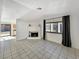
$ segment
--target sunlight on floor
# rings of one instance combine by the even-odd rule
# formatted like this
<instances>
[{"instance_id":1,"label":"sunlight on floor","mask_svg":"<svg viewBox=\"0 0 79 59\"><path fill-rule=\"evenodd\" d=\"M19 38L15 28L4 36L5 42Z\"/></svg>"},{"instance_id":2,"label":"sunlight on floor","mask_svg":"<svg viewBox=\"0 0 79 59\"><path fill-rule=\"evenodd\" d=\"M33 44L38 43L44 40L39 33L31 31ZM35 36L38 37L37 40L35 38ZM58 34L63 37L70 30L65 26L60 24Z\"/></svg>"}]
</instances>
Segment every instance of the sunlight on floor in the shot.
<instances>
[{"instance_id":1,"label":"sunlight on floor","mask_svg":"<svg viewBox=\"0 0 79 59\"><path fill-rule=\"evenodd\" d=\"M3 37L0 37L0 41L4 41L8 40L17 39L15 37L11 36L7 36Z\"/></svg>"}]
</instances>

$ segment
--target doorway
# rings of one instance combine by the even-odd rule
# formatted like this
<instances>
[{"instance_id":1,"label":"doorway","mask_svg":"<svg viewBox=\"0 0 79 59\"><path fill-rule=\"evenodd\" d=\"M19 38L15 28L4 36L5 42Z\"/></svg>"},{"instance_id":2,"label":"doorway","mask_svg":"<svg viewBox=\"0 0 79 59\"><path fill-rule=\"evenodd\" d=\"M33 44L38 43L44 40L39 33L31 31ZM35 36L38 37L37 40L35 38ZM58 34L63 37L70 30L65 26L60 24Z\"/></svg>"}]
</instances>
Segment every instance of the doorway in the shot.
<instances>
[{"instance_id":1,"label":"doorway","mask_svg":"<svg viewBox=\"0 0 79 59\"><path fill-rule=\"evenodd\" d=\"M16 24L11 23L9 24L1 24L1 30L0 37L0 41L11 40L12 39L16 39Z\"/></svg>"},{"instance_id":2,"label":"doorway","mask_svg":"<svg viewBox=\"0 0 79 59\"><path fill-rule=\"evenodd\" d=\"M11 24L1 24L1 36L11 36Z\"/></svg>"}]
</instances>

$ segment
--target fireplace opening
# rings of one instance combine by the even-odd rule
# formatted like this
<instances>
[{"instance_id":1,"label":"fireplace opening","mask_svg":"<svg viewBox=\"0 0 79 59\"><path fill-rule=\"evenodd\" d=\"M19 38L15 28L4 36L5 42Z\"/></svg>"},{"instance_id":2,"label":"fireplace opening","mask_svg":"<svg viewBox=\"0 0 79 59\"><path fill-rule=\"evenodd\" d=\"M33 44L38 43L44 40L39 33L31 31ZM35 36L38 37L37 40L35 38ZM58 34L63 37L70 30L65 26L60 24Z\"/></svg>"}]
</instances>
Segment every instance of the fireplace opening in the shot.
<instances>
[{"instance_id":1,"label":"fireplace opening","mask_svg":"<svg viewBox=\"0 0 79 59\"><path fill-rule=\"evenodd\" d=\"M38 32L30 32L29 38L30 37L38 37Z\"/></svg>"}]
</instances>

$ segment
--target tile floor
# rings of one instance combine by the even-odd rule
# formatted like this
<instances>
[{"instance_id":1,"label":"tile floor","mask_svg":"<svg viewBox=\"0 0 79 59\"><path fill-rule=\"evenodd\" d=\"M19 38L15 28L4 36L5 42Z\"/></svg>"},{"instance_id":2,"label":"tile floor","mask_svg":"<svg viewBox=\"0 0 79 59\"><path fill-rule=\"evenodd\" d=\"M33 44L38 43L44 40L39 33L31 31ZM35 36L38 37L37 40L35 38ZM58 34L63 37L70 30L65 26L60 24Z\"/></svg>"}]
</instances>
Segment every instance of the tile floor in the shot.
<instances>
[{"instance_id":1,"label":"tile floor","mask_svg":"<svg viewBox=\"0 0 79 59\"><path fill-rule=\"evenodd\" d=\"M42 40L29 40L25 39L27 40L14 41L16 40L1 41L0 44L0 59L79 59L79 50L65 47L61 45L57 44L53 42L46 41Z\"/></svg>"},{"instance_id":2,"label":"tile floor","mask_svg":"<svg viewBox=\"0 0 79 59\"><path fill-rule=\"evenodd\" d=\"M0 36L0 41L12 40L13 38L13 40L16 39L16 36L2 36L1 38Z\"/></svg>"}]
</instances>

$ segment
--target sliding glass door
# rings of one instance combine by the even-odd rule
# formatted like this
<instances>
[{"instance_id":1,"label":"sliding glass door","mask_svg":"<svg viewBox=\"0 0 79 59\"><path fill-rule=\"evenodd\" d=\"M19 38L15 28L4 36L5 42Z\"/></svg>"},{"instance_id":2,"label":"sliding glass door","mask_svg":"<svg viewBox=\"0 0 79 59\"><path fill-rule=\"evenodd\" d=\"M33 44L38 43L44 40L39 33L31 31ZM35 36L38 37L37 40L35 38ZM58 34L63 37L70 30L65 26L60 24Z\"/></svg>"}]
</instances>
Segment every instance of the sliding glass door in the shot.
<instances>
[{"instance_id":1,"label":"sliding glass door","mask_svg":"<svg viewBox=\"0 0 79 59\"><path fill-rule=\"evenodd\" d=\"M11 24L1 24L1 36L10 36L11 34Z\"/></svg>"}]
</instances>

